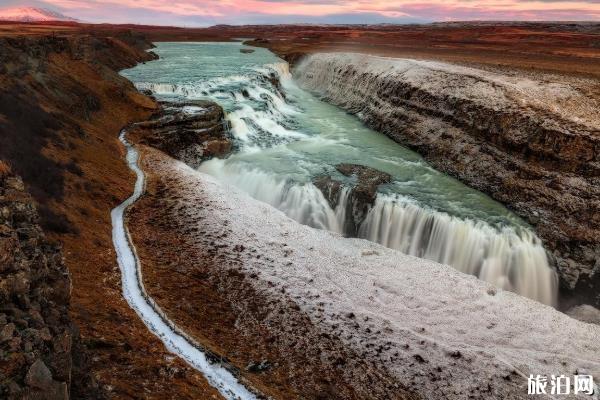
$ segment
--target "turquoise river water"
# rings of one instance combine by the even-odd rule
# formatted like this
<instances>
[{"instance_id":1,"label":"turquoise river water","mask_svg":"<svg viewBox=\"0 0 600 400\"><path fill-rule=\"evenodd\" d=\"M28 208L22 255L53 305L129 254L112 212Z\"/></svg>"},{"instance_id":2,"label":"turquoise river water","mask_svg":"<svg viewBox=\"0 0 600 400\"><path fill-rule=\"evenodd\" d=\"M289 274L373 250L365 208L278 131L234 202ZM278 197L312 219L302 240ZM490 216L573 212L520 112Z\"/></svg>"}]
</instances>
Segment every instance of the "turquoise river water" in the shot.
<instances>
[{"instance_id":1,"label":"turquoise river water","mask_svg":"<svg viewBox=\"0 0 600 400\"><path fill-rule=\"evenodd\" d=\"M487 196L432 168L417 154L367 127L357 118L303 90L295 83L286 63L267 50L258 48L251 54L241 53L242 43L158 43L155 52L161 56L159 60L141 65L122 73L141 90L150 90L161 100L211 99L225 108L235 141L235 152L226 159L213 159L202 164L200 171L214 176L279 209L300 223L345 234L343 230L346 211L347 191L343 191L338 205L334 210L312 182L315 177L327 175L351 185L353 180L338 173L334 167L341 163L361 164L389 173L394 182L381 187L376 201L358 230L358 236L418 257L428 258L454 267L504 288L548 304L554 304L557 290L556 273L549 267L545 250L529 226L502 205ZM282 84L279 89L273 77Z\"/></svg>"}]
</instances>

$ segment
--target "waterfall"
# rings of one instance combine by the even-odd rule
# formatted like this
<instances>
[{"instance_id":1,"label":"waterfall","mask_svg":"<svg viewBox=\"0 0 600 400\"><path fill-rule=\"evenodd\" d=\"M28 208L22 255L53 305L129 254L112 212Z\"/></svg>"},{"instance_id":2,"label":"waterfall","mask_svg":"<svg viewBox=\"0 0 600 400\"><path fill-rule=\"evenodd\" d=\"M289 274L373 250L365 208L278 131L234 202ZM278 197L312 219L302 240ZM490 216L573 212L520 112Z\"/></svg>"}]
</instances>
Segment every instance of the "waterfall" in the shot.
<instances>
[{"instance_id":1,"label":"waterfall","mask_svg":"<svg viewBox=\"0 0 600 400\"><path fill-rule=\"evenodd\" d=\"M556 304L557 280L555 271L550 267L540 240L525 227L503 225L445 213L445 205L434 207L425 201L416 201L400 195L378 193L375 202L364 215L364 204L352 204L352 185L347 182L336 189L335 196L313 183L313 179L335 172L334 164L348 145L346 130L338 137L323 135L324 130L331 131L339 120L329 120L333 109L321 114L308 114L304 108L311 106L314 113L316 100L296 86L287 63L274 62L246 69L244 75L212 76L203 80L162 83L139 81L135 85L140 89L148 89L161 96L189 99L209 97L224 106L239 151L224 160L215 159L202 163L200 170L243 190L253 197L278 209L297 222L313 227L369 240L414 256L437 261L506 289L550 305ZM313 57L299 66L301 82L316 91L324 90L338 103L359 104L365 90L378 90L371 81L362 82L358 87L343 85L333 79L331 71L345 66ZM440 179L437 172L426 171L408 178L427 187L428 179ZM369 142L366 147L361 147L360 157L373 157L367 146L385 146L381 143ZM413 63L409 61L405 72L417 80L421 73L412 70ZM309 127L307 116L323 120L323 124ZM407 168L403 158L395 168ZM409 168L418 169L418 163L413 161ZM381 103L370 106L384 108ZM328 151L328 160L321 157Z\"/></svg>"},{"instance_id":2,"label":"waterfall","mask_svg":"<svg viewBox=\"0 0 600 400\"><path fill-rule=\"evenodd\" d=\"M279 89L283 85L288 84L292 79L287 62L269 64L261 68L257 68L245 75L233 75L225 77L218 77L200 81L173 83L135 82L137 90L150 90L155 94L161 96L189 99L215 98L227 111L227 118L230 123L234 137L248 148L264 148L276 144L305 137L303 133L289 128L289 117L299 112L295 107L287 103Z\"/></svg>"},{"instance_id":3,"label":"waterfall","mask_svg":"<svg viewBox=\"0 0 600 400\"><path fill-rule=\"evenodd\" d=\"M517 231L513 228L496 229L485 223L460 219L446 214L424 209L397 196L388 196L380 194L359 229L359 237L367 239L414 256L428 259L452 266L460 271L476 276L497 286L550 305L555 305L558 281L555 271L549 267L545 251L539 239L532 233L526 230Z\"/></svg>"},{"instance_id":4,"label":"waterfall","mask_svg":"<svg viewBox=\"0 0 600 400\"><path fill-rule=\"evenodd\" d=\"M216 177L222 181L242 189L255 199L262 201L280 210L299 223L319 229L329 230L334 232L343 233L344 212L340 210L333 210L320 190L310 182L300 184L284 179L280 179L269 173L244 165L228 164L226 160L213 159L202 164L198 170Z\"/></svg>"},{"instance_id":5,"label":"waterfall","mask_svg":"<svg viewBox=\"0 0 600 400\"><path fill-rule=\"evenodd\" d=\"M545 251L539 239L528 230L505 227L500 229L483 222L457 218L444 213L424 208L404 198L380 193L364 220L359 222L358 237L379 243L407 254L449 265L465 273L474 275L502 289L509 290L549 305L555 305L558 281L555 271L549 266ZM341 188L336 204L333 208L321 191L311 182L300 183L278 178L271 174L246 165L228 164L226 160L215 159L204 163L199 169L243 190L251 196L276 208L298 222L315 228L328 230L350 236L346 227L354 205L349 203L351 190L346 186Z\"/></svg>"}]
</instances>

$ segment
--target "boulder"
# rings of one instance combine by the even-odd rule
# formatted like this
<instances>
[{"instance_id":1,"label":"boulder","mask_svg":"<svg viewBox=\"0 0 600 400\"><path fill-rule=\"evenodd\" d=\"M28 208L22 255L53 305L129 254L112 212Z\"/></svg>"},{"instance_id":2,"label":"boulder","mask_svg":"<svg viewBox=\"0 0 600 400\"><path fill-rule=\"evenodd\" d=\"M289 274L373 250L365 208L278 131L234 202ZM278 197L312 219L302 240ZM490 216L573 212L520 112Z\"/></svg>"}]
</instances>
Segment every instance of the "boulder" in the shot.
<instances>
[{"instance_id":1,"label":"boulder","mask_svg":"<svg viewBox=\"0 0 600 400\"><path fill-rule=\"evenodd\" d=\"M25 379L25 383L30 387L39 389L44 390L48 390L51 388L53 381L51 372L45 364L41 359L37 359L31 366L28 371Z\"/></svg>"},{"instance_id":2,"label":"boulder","mask_svg":"<svg viewBox=\"0 0 600 400\"><path fill-rule=\"evenodd\" d=\"M232 148L232 139L229 133L229 126L222 108L215 102L200 100L175 103L163 103L161 111L153 116L150 120L136 124L128 131L128 138L136 142L154 147L191 166L197 168L202 161L215 157L222 157L228 154Z\"/></svg>"},{"instance_id":3,"label":"boulder","mask_svg":"<svg viewBox=\"0 0 600 400\"><path fill-rule=\"evenodd\" d=\"M321 191L333 209L340 205L340 201L345 201L346 213L347 217L344 228L344 234L355 237L358 233L358 229L366 217L369 210L373 205L377 195L377 191L379 187L392 181L391 175L367 166L344 163L336 166L337 171L352 180L352 185L346 199L342 199L342 190L345 184L328 176L317 177L313 182Z\"/></svg>"}]
</instances>

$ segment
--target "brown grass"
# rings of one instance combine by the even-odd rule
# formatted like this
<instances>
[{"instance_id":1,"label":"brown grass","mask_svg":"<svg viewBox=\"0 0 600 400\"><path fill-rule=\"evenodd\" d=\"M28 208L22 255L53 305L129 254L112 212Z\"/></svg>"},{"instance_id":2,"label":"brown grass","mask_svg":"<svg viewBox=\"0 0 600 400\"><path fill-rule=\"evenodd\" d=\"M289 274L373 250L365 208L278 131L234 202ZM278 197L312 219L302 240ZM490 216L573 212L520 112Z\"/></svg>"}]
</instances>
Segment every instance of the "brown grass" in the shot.
<instances>
[{"instance_id":1,"label":"brown grass","mask_svg":"<svg viewBox=\"0 0 600 400\"><path fill-rule=\"evenodd\" d=\"M5 162L1 160L0 161L0 178L11 174L11 169L9 165Z\"/></svg>"},{"instance_id":2,"label":"brown grass","mask_svg":"<svg viewBox=\"0 0 600 400\"><path fill-rule=\"evenodd\" d=\"M48 43L56 39L50 34L56 27L32 26L21 27L16 24L11 31L15 37L3 42L2 35L7 33L0 28L0 56L9 54L4 66L9 73L0 75L0 99L5 99L0 122L0 157L10 162L13 170L23 177L25 184L37 200L44 225L51 240L62 243L65 262L70 272L73 284L70 315L80 330L82 343L88 347L90 372L112 398L178 399L219 398L217 392L210 387L203 376L169 353L158 339L151 334L122 296L120 276L111 239L110 210L131 194L134 179L124 161L124 151L118 139L119 131L129 123L147 118L157 107L153 101L137 92L131 83L119 76L115 70L148 58L144 49L127 46L123 41L114 39L120 32L109 32L93 37L87 50L90 62L83 58L72 57L70 51L53 51ZM65 34L69 47L72 40L86 39L80 28L60 27L61 34ZM73 398L89 398L89 394L74 381L72 391ZM17 36L24 33L29 35L26 42Z\"/></svg>"}]
</instances>

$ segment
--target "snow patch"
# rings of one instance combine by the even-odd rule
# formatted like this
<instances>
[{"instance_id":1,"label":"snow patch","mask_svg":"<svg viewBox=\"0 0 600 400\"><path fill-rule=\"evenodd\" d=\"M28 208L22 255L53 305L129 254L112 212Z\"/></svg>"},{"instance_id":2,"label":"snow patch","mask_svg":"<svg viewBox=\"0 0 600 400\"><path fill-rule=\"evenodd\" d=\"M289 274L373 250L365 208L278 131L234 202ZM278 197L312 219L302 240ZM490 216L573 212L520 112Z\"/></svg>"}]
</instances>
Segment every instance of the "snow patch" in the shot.
<instances>
[{"instance_id":1,"label":"snow patch","mask_svg":"<svg viewBox=\"0 0 600 400\"><path fill-rule=\"evenodd\" d=\"M306 88L318 93L333 96L341 103L351 103L366 93L377 93L380 84L392 81L403 82L439 97L467 100L498 110L510 110L517 104L523 109L531 108L541 112L557 115L566 120L598 130L597 110L600 105L595 99L585 95L575 86L567 82L536 80L520 76L511 76L479 69L441 62L407 59L380 57L354 53L318 53L307 56L294 70L294 77ZM341 87L335 77L343 76L343 80L352 84L347 87ZM594 83L581 80L580 85L585 86ZM362 77L361 82L354 78L356 74Z\"/></svg>"},{"instance_id":2,"label":"snow patch","mask_svg":"<svg viewBox=\"0 0 600 400\"><path fill-rule=\"evenodd\" d=\"M22 7L18 8L14 8L0 9L0 20L5 21L30 22L59 21L70 21L74 22L78 20L44 8L28 7Z\"/></svg>"}]
</instances>

